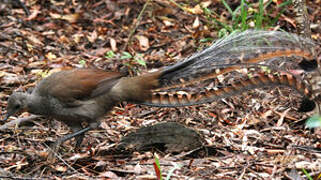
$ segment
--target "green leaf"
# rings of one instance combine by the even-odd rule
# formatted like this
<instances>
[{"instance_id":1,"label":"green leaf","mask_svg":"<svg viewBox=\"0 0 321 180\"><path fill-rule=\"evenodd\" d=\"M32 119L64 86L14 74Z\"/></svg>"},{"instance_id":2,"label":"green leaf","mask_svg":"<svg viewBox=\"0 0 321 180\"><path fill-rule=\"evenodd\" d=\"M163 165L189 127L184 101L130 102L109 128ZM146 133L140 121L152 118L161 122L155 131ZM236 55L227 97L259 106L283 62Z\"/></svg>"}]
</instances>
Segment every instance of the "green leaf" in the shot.
<instances>
[{"instance_id":1,"label":"green leaf","mask_svg":"<svg viewBox=\"0 0 321 180\"><path fill-rule=\"evenodd\" d=\"M262 66L259 68L263 69L261 70L269 74L271 73L271 69L267 66Z\"/></svg>"},{"instance_id":2,"label":"green leaf","mask_svg":"<svg viewBox=\"0 0 321 180\"><path fill-rule=\"evenodd\" d=\"M313 179L309 174L303 167L302 170L309 180L313 180Z\"/></svg>"},{"instance_id":3,"label":"green leaf","mask_svg":"<svg viewBox=\"0 0 321 180\"><path fill-rule=\"evenodd\" d=\"M205 15L211 15L211 10L207 8L203 8L203 11Z\"/></svg>"},{"instance_id":4,"label":"green leaf","mask_svg":"<svg viewBox=\"0 0 321 180\"><path fill-rule=\"evenodd\" d=\"M245 0L241 0L241 28L243 31L247 29L248 29L248 25L246 24L247 16L247 12L248 14L247 10L247 6Z\"/></svg>"},{"instance_id":5,"label":"green leaf","mask_svg":"<svg viewBox=\"0 0 321 180\"><path fill-rule=\"evenodd\" d=\"M81 65L85 65L86 63L87 62L83 59L79 61L80 66Z\"/></svg>"},{"instance_id":6,"label":"green leaf","mask_svg":"<svg viewBox=\"0 0 321 180\"><path fill-rule=\"evenodd\" d=\"M139 64L145 67L146 67L146 62L141 58L135 58L135 61Z\"/></svg>"},{"instance_id":7,"label":"green leaf","mask_svg":"<svg viewBox=\"0 0 321 180\"><path fill-rule=\"evenodd\" d=\"M116 54L112 51L109 51L105 53L105 58L113 58L115 55Z\"/></svg>"},{"instance_id":8,"label":"green leaf","mask_svg":"<svg viewBox=\"0 0 321 180\"><path fill-rule=\"evenodd\" d=\"M160 167L159 158L157 154L155 152L154 154L154 158L155 162L154 163L154 167L157 178L157 179L162 180L162 172Z\"/></svg>"},{"instance_id":9,"label":"green leaf","mask_svg":"<svg viewBox=\"0 0 321 180\"><path fill-rule=\"evenodd\" d=\"M230 14L233 14L233 11L232 10L225 0L222 0L222 2L223 4Z\"/></svg>"},{"instance_id":10,"label":"green leaf","mask_svg":"<svg viewBox=\"0 0 321 180\"><path fill-rule=\"evenodd\" d=\"M218 36L220 38L222 38L228 35L228 30L226 29L221 29L220 31L219 29Z\"/></svg>"},{"instance_id":11,"label":"green leaf","mask_svg":"<svg viewBox=\"0 0 321 180\"><path fill-rule=\"evenodd\" d=\"M264 14L263 15L264 11L264 7L263 0L259 0L259 12L256 17L256 27L257 29L261 29L262 27L262 22Z\"/></svg>"},{"instance_id":12,"label":"green leaf","mask_svg":"<svg viewBox=\"0 0 321 180\"><path fill-rule=\"evenodd\" d=\"M319 115L314 115L308 119L306 123L306 127L310 128L321 127L321 116Z\"/></svg>"},{"instance_id":13,"label":"green leaf","mask_svg":"<svg viewBox=\"0 0 321 180\"><path fill-rule=\"evenodd\" d=\"M203 43L208 42L212 42L213 40L213 38L204 38L199 40L201 41L199 42Z\"/></svg>"},{"instance_id":14,"label":"green leaf","mask_svg":"<svg viewBox=\"0 0 321 180\"><path fill-rule=\"evenodd\" d=\"M146 63L144 59L143 60L143 55L139 53L135 55L134 60L139 64L145 67L146 67Z\"/></svg>"},{"instance_id":15,"label":"green leaf","mask_svg":"<svg viewBox=\"0 0 321 180\"><path fill-rule=\"evenodd\" d=\"M122 59L131 59L133 56L128 52L123 52L121 58Z\"/></svg>"}]
</instances>

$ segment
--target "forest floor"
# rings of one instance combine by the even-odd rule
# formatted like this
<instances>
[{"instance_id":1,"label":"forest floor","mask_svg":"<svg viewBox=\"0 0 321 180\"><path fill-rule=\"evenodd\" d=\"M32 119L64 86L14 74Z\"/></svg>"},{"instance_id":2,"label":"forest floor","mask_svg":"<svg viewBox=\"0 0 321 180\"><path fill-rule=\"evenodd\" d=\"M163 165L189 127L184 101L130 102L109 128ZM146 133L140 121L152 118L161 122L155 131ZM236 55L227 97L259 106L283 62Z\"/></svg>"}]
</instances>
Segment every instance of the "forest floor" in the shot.
<instances>
[{"instance_id":1,"label":"forest floor","mask_svg":"<svg viewBox=\"0 0 321 180\"><path fill-rule=\"evenodd\" d=\"M293 90L281 87L259 89L211 103L197 106L174 108L159 108L123 103L114 108L102 121L100 128L87 133L79 153L74 151L74 140L65 142L58 153L60 157L54 165L46 161L48 146L58 138L70 132L67 126L54 119L38 118L22 125L12 127L0 133L0 179L157 179L154 166L156 153L158 155L163 177L169 176L173 179L307 179L305 171L315 179L320 179L321 169L321 136L320 131L305 128L305 120L314 113L302 113L297 111L302 97ZM28 17L20 5L12 1L0 0L0 111L3 118L6 111L7 99L14 90L26 91L49 74L67 67L78 68L86 67L103 69L107 71L126 71L131 75L141 74L153 69L172 64L206 47L231 29L222 26L222 24L239 26L233 21L231 15L221 1L203 1L204 10L197 1L175 0L179 5L169 1L155 0L149 2L140 19L138 18L146 2L145 0L65 1L54 0L46 1L33 0L23 1L31 13ZM172 153L154 148L148 151L123 154L119 153L103 155L99 153L114 148L120 141L123 136L140 128L162 122L177 122L198 132L204 141L202 147L194 151ZM296 33L292 6L277 7L277 1L268 1L271 3L265 7L262 26L269 30L281 30ZM311 21L312 38L319 46L321 42L321 0L314 0L307 3ZM257 12L258 4L249 0L247 25L252 28L251 13ZM239 6L240 1L230 0L228 4L233 9ZM28 117L28 112L9 119ZM0 121L1 125L7 122ZM193 152L203 149L198 153Z\"/></svg>"}]
</instances>

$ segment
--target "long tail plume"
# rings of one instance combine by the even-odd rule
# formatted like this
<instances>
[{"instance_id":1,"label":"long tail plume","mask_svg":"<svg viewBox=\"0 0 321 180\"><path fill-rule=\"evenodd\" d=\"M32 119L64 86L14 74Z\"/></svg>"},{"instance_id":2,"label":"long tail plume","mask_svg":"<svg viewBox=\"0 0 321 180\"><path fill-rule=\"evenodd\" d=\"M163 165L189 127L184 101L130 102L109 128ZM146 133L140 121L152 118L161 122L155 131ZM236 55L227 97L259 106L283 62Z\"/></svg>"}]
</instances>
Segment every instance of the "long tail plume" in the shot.
<instances>
[{"instance_id":1,"label":"long tail plume","mask_svg":"<svg viewBox=\"0 0 321 180\"><path fill-rule=\"evenodd\" d=\"M212 102L219 99L228 97L232 96L251 90L259 88L268 87L283 86L292 88L308 99L312 99L312 93L311 89L307 86L305 82L297 77L289 73L285 73L279 74L265 74L261 73L253 77L240 80L234 83L229 86L213 89L215 88L206 89L200 92L188 93L182 91L174 92L154 92L151 97L142 104L146 105L162 107L173 107L184 106L195 105Z\"/></svg>"},{"instance_id":2,"label":"long tail plume","mask_svg":"<svg viewBox=\"0 0 321 180\"><path fill-rule=\"evenodd\" d=\"M236 64L255 64L265 62L275 58L295 56L305 60L313 60L315 54L314 50L315 44L311 40L297 36L297 35L284 32L272 31L249 30L239 33L235 33L215 42L215 43L206 49L195 54L176 64L163 69L159 78L160 86L162 88L171 87L169 88L192 84L197 81L200 81L216 77L219 75L233 71L240 68ZM298 59L292 58L295 62Z\"/></svg>"}]
</instances>

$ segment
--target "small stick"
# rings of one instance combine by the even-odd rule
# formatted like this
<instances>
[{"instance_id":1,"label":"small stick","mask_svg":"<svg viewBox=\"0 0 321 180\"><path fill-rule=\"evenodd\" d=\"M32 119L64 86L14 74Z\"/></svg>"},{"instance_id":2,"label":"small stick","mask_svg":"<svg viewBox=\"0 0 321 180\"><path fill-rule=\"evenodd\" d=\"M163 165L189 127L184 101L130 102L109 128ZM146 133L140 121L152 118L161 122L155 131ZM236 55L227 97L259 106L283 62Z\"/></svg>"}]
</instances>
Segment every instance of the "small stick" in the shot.
<instances>
[{"instance_id":1,"label":"small stick","mask_svg":"<svg viewBox=\"0 0 321 180\"><path fill-rule=\"evenodd\" d=\"M131 31L128 37L128 40L125 45L123 49L123 50L127 49L128 43L129 45L132 39L133 34L136 32L138 25L139 25L142 18L142 16L145 11L147 6L150 1L151 0L147 0L142 9L140 13L137 18L137 20L134 27Z\"/></svg>"},{"instance_id":2,"label":"small stick","mask_svg":"<svg viewBox=\"0 0 321 180\"><path fill-rule=\"evenodd\" d=\"M21 0L15 0L23 9L27 16L31 15L30 14L30 11L29 10Z\"/></svg>"},{"instance_id":3,"label":"small stick","mask_svg":"<svg viewBox=\"0 0 321 180\"><path fill-rule=\"evenodd\" d=\"M7 129L11 126L25 122L33 120L37 118L41 117L43 116L35 115L31 115L31 116L23 118L19 118L15 120L9 122L1 126L0 127L0 131L3 131Z\"/></svg>"}]
</instances>

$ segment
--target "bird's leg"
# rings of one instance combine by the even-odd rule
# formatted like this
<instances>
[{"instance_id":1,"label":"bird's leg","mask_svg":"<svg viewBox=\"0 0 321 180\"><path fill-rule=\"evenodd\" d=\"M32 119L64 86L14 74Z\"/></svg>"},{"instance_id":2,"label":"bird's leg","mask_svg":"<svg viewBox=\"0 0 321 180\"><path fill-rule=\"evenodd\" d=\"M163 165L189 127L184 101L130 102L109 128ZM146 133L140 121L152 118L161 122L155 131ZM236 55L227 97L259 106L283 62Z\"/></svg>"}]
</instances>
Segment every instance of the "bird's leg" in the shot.
<instances>
[{"instance_id":1,"label":"bird's leg","mask_svg":"<svg viewBox=\"0 0 321 180\"><path fill-rule=\"evenodd\" d=\"M92 129L96 129L99 125L99 123L97 122L91 122L88 127L84 128L82 128L81 124L73 124L73 126L70 126L73 132L72 134L67 135L62 138L62 142L63 142L72 138L73 137L75 137L76 141L75 148L78 150L83 140L85 133L86 132Z\"/></svg>"},{"instance_id":2,"label":"bird's leg","mask_svg":"<svg viewBox=\"0 0 321 180\"><path fill-rule=\"evenodd\" d=\"M48 161L50 162L54 162L55 158L55 153L57 153L59 148L62 143L74 137L76 137L76 147L80 145L84 136L84 133L92 129L92 127L90 126L87 127L82 129L74 128L71 129L74 131L74 132L65 136L64 136L56 141L54 145L53 144L52 153L51 151L48 157ZM75 125L74 127L76 127Z\"/></svg>"},{"instance_id":3,"label":"bird's leg","mask_svg":"<svg viewBox=\"0 0 321 180\"><path fill-rule=\"evenodd\" d=\"M76 142L75 144L75 148L77 152L83 140L85 133L81 133L83 134L80 134L76 136L75 137ZM71 129L73 133L81 131L83 128L81 124L82 123L72 123L74 124L69 124L69 126Z\"/></svg>"},{"instance_id":4,"label":"bird's leg","mask_svg":"<svg viewBox=\"0 0 321 180\"><path fill-rule=\"evenodd\" d=\"M74 137L76 138L76 148L80 148L79 147L84 137L84 133L85 133L90 130L95 129L100 125L99 121L93 121L91 122L90 122L88 127L84 128L82 128L81 124L75 123L67 123L67 124L72 130L74 132L65 136L64 136L56 141L52 147L52 152L49 153L48 160L49 162L54 163L55 161L56 154L58 151L61 144L66 141Z\"/></svg>"},{"instance_id":5,"label":"bird's leg","mask_svg":"<svg viewBox=\"0 0 321 180\"><path fill-rule=\"evenodd\" d=\"M74 137L75 137L77 142L76 143L76 147L80 145L83 139L84 135L84 133L92 129L89 125L88 127L81 129L76 129L78 130L73 129L73 133L67 135L59 139L58 141L61 141L61 143L70 139Z\"/></svg>"},{"instance_id":6,"label":"bird's leg","mask_svg":"<svg viewBox=\"0 0 321 180\"><path fill-rule=\"evenodd\" d=\"M76 146L79 146L82 141L83 137L84 137L84 133L92 129L91 125L90 127L89 125L88 127L74 131L74 128L73 130L74 132L65 136L61 137L63 138L58 139L56 143L54 144L60 146L61 144L62 143L74 137L76 137Z\"/></svg>"}]
</instances>

